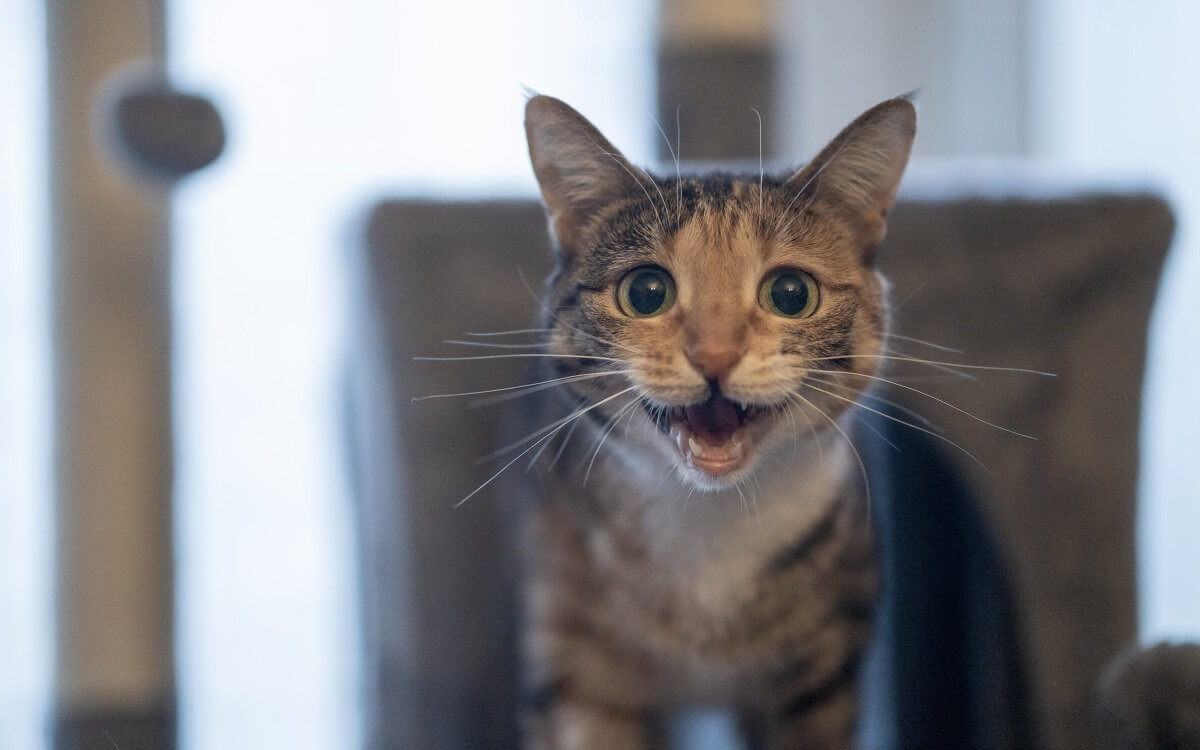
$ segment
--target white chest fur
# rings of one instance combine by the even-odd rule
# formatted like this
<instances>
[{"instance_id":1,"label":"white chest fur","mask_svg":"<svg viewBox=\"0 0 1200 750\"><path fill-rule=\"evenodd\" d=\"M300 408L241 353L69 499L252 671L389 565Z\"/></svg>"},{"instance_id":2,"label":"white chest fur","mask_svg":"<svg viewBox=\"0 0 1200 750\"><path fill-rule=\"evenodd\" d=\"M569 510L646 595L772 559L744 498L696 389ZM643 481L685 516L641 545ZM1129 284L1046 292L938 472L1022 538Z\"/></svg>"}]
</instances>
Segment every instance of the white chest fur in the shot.
<instances>
[{"instance_id":1,"label":"white chest fur","mask_svg":"<svg viewBox=\"0 0 1200 750\"><path fill-rule=\"evenodd\" d=\"M857 466L844 443L828 442L820 450L782 451L779 457L764 462L751 481L739 487L718 492L702 492L682 484L673 475L651 492L629 488L630 493L641 494L641 521L652 568L659 585L716 619L739 610L745 600L756 592L755 581L772 557L801 537L827 515L830 506L846 488L846 474Z\"/></svg>"}]
</instances>

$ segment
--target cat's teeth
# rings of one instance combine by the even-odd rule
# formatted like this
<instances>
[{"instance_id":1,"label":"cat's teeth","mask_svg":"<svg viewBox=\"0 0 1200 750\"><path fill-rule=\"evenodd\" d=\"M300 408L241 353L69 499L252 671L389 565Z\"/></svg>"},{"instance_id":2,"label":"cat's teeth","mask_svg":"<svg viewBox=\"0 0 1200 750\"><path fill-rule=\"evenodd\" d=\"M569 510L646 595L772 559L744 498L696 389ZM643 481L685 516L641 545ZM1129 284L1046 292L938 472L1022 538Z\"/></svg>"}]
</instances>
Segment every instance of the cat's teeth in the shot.
<instances>
[{"instance_id":1,"label":"cat's teeth","mask_svg":"<svg viewBox=\"0 0 1200 750\"><path fill-rule=\"evenodd\" d=\"M743 446L741 441L735 441L733 444L729 452L730 457L735 460L741 459L743 454Z\"/></svg>"},{"instance_id":2,"label":"cat's teeth","mask_svg":"<svg viewBox=\"0 0 1200 750\"><path fill-rule=\"evenodd\" d=\"M689 449L693 455L701 455L703 451L702 446L694 438L689 436L688 441Z\"/></svg>"}]
</instances>

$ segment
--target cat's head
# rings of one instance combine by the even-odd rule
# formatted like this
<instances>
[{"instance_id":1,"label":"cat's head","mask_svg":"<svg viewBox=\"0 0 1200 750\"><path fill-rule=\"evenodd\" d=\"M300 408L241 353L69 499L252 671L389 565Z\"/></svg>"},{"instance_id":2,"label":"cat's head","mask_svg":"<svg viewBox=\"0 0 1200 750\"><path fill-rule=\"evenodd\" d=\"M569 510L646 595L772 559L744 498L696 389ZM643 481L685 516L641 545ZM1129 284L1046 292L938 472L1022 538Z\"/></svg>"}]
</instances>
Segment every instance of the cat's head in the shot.
<instances>
[{"instance_id":1,"label":"cat's head","mask_svg":"<svg viewBox=\"0 0 1200 750\"><path fill-rule=\"evenodd\" d=\"M873 263L915 134L915 110L907 98L882 102L855 120L807 166L782 177L716 174L694 177L655 177L629 163L585 118L560 100L537 95L526 103L526 127L531 157L548 216L558 262L547 288L546 323L552 331L550 344L557 377L584 375L567 385L580 409L598 403L591 415L611 420L642 413L657 429L615 429L609 438L658 451L688 481L700 488L719 488L744 478L778 447L837 427L835 421L873 380L885 332L884 286Z\"/></svg>"}]
</instances>

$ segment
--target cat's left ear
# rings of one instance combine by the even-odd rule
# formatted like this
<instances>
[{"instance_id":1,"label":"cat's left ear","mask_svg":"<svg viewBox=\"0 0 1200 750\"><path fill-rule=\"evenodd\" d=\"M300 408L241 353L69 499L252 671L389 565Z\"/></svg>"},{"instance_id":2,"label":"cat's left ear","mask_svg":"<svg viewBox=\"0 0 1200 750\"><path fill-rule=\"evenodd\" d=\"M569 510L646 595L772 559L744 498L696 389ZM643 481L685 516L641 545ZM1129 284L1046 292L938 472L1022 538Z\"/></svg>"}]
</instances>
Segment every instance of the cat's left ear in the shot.
<instances>
[{"instance_id":1,"label":"cat's left ear","mask_svg":"<svg viewBox=\"0 0 1200 750\"><path fill-rule=\"evenodd\" d=\"M537 95L528 100L525 111L525 126L532 165L540 187L552 233L561 251L569 255L578 251L581 236L587 226L603 209L632 194L643 194L649 179L626 160L589 121L565 103L549 96Z\"/></svg>"},{"instance_id":2,"label":"cat's left ear","mask_svg":"<svg viewBox=\"0 0 1200 750\"><path fill-rule=\"evenodd\" d=\"M868 110L848 126L809 164L787 180L785 186L798 190L802 194L796 205L803 206L810 200L827 205L844 214L859 233L866 259L870 262L875 247L882 241L886 230L886 216L894 202L901 178L908 161L916 130L916 111L909 96L883 102Z\"/></svg>"}]
</instances>

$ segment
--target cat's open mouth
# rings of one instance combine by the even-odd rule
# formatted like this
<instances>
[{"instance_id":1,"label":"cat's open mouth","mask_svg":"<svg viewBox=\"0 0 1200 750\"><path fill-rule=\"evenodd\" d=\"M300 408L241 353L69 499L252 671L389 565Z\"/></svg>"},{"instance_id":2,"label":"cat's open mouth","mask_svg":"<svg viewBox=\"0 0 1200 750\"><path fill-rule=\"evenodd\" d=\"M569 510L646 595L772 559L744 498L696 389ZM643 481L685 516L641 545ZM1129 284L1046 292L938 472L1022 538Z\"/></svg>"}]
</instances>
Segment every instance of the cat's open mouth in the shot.
<instances>
[{"instance_id":1,"label":"cat's open mouth","mask_svg":"<svg viewBox=\"0 0 1200 750\"><path fill-rule=\"evenodd\" d=\"M712 477L719 477L735 471L746 464L755 435L749 427L764 415L767 410L757 406L745 406L718 395L713 395L706 401L689 406L657 411L656 421L660 429L671 437L685 462Z\"/></svg>"}]
</instances>

